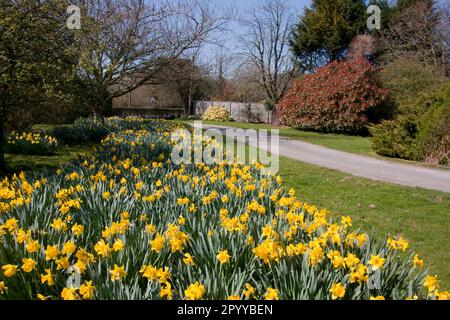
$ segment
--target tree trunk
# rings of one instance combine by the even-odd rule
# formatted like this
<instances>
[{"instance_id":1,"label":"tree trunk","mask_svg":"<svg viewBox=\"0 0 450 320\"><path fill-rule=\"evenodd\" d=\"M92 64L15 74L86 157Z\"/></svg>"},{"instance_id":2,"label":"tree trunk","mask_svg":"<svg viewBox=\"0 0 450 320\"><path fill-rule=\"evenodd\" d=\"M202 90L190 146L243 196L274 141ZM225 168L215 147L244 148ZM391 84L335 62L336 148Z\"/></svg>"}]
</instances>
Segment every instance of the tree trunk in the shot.
<instances>
[{"instance_id":1,"label":"tree trunk","mask_svg":"<svg viewBox=\"0 0 450 320\"><path fill-rule=\"evenodd\" d=\"M0 172L5 172L7 168L5 159L4 154L6 142L4 128L4 119L0 119Z\"/></svg>"},{"instance_id":2,"label":"tree trunk","mask_svg":"<svg viewBox=\"0 0 450 320\"><path fill-rule=\"evenodd\" d=\"M112 116L113 112L113 108L112 110L113 104L113 99L111 98L107 98L105 102L105 104L103 112L103 116L109 117Z\"/></svg>"},{"instance_id":3,"label":"tree trunk","mask_svg":"<svg viewBox=\"0 0 450 320\"><path fill-rule=\"evenodd\" d=\"M112 115L112 98L106 98L103 100L99 101L94 109L94 118L103 124L105 123L105 117L107 117Z\"/></svg>"}]
</instances>

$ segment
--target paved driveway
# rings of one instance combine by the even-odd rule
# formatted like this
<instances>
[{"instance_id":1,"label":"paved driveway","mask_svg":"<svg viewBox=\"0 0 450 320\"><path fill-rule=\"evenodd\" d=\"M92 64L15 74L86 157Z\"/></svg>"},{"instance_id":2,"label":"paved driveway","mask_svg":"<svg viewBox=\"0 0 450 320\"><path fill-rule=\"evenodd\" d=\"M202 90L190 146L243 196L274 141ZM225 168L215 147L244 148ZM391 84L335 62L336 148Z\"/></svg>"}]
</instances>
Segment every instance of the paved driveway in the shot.
<instances>
[{"instance_id":1,"label":"paved driveway","mask_svg":"<svg viewBox=\"0 0 450 320\"><path fill-rule=\"evenodd\" d=\"M450 194L450 170L442 170L382 160L340 151L297 140L293 140L280 136L279 155L300 161L344 172L356 176L402 185L446 192ZM257 141L248 138L243 134L230 127L214 125L207 125L203 124L203 129L216 129L232 135L236 133L238 142L247 142L250 146L257 147ZM263 149L267 150L268 148L264 146L259 146ZM234 133L227 130L228 129L234 131Z\"/></svg>"}]
</instances>

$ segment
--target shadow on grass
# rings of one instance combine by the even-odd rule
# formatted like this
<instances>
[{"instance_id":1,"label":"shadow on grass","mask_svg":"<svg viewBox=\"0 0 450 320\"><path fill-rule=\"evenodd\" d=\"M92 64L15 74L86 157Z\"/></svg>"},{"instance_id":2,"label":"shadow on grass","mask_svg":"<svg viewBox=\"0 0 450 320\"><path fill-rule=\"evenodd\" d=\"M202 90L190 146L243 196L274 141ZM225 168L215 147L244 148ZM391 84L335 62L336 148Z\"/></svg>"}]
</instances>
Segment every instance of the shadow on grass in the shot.
<instances>
[{"instance_id":1,"label":"shadow on grass","mask_svg":"<svg viewBox=\"0 0 450 320\"><path fill-rule=\"evenodd\" d=\"M6 177L23 171L25 172L44 173L56 170L60 166L75 160L81 156L85 156L91 153L93 145L78 145L74 146L67 146L59 148L54 155L46 156L23 155L17 154L6 154L5 157L8 168L6 172L0 172L0 178Z\"/></svg>"}]
</instances>

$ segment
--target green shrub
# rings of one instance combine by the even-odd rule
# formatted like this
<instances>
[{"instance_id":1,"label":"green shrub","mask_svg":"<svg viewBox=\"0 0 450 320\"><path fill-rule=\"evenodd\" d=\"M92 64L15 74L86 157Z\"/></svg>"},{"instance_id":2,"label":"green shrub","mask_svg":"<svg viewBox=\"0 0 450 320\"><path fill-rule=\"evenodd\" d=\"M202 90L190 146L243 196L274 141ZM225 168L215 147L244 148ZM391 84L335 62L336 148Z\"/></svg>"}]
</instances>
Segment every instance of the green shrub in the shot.
<instances>
[{"instance_id":1,"label":"green shrub","mask_svg":"<svg viewBox=\"0 0 450 320\"><path fill-rule=\"evenodd\" d=\"M396 120L384 121L378 125L373 126L369 129L373 137L373 147L374 151L383 156L395 157L419 161L425 161L429 163L448 165L450 152L450 80L442 88L430 94L422 94L411 107L411 111L407 114L398 116Z\"/></svg>"},{"instance_id":2,"label":"green shrub","mask_svg":"<svg viewBox=\"0 0 450 320\"><path fill-rule=\"evenodd\" d=\"M375 152L383 156L401 158L406 159L410 159L414 158L415 152L415 139L417 132L417 126L413 118L409 117L400 117L399 119L393 120L386 120L377 125L371 126L370 131L373 137L372 142L372 147Z\"/></svg>"},{"instance_id":3,"label":"green shrub","mask_svg":"<svg viewBox=\"0 0 450 320\"><path fill-rule=\"evenodd\" d=\"M420 157L427 162L431 163L449 165L450 161L450 80L441 89L431 96L427 103L427 110L419 120L418 123L417 148L417 152Z\"/></svg>"},{"instance_id":4,"label":"green shrub","mask_svg":"<svg viewBox=\"0 0 450 320\"><path fill-rule=\"evenodd\" d=\"M421 102L424 96L435 91L445 83L446 78L442 76L439 70L420 61L416 56L404 56L399 57L388 64L382 67L378 73L378 77L383 86L389 90L391 102L399 115L404 115L414 113L424 113L423 106Z\"/></svg>"}]
</instances>

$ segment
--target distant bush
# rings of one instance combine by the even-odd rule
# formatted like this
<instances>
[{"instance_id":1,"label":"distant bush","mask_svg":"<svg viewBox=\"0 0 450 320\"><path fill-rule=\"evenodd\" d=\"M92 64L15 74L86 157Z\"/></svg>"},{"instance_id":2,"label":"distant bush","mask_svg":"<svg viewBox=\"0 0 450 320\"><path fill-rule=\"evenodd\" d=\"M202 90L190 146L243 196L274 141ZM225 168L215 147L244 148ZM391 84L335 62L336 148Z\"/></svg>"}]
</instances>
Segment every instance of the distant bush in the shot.
<instances>
[{"instance_id":1,"label":"distant bush","mask_svg":"<svg viewBox=\"0 0 450 320\"><path fill-rule=\"evenodd\" d=\"M411 159L415 158L415 140L417 132L417 124L413 118L401 117L394 120L386 120L377 125L370 127L370 132L373 137L372 140L372 147L375 152L383 156L406 159Z\"/></svg>"},{"instance_id":2,"label":"distant bush","mask_svg":"<svg viewBox=\"0 0 450 320\"><path fill-rule=\"evenodd\" d=\"M356 59L352 61L335 61L317 70L317 72L306 76L302 79L295 81L290 89L279 105L282 123L294 128L326 132L359 133L367 131L366 126L370 121L375 121L382 117L383 108L388 98L388 91L378 86L375 76L375 68L367 61L363 59Z\"/></svg>"},{"instance_id":3,"label":"distant bush","mask_svg":"<svg viewBox=\"0 0 450 320\"><path fill-rule=\"evenodd\" d=\"M24 133L26 132L20 134L14 131L9 135L5 149L6 153L14 154L37 155L52 155L55 151L58 145L58 141L53 137L39 133Z\"/></svg>"},{"instance_id":4,"label":"distant bush","mask_svg":"<svg viewBox=\"0 0 450 320\"><path fill-rule=\"evenodd\" d=\"M384 121L378 125L371 127L370 131L373 136L373 148L378 154L391 157L396 157L419 161L425 161L429 163L448 165L450 156L450 80L442 88L430 94L421 96L411 108L414 112L404 115L399 115L396 120Z\"/></svg>"},{"instance_id":5,"label":"distant bush","mask_svg":"<svg viewBox=\"0 0 450 320\"><path fill-rule=\"evenodd\" d=\"M241 117L245 119L246 122L251 123L261 123L261 115L258 111L253 109L251 103L244 103L243 106L243 108L241 108L240 113Z\"/></svg>"},{"instance_id":6,"label":"distant bush","mask_svg":"<svg viewBox=\"0 0 450 320\"><path fill-rule=\"evenodd\" d=\"M220 121L224 122L225 121L229 121L230 117L230 113L223 107L219 106L212 106L208 108L207 109L202 116L202 120L207 121Z\"/></svg>"},{"instance_id":7,"label":"distant bush","mask_svg":"<svg viewBox=\"0 0 450 320\"><path fill-rule=\"evenodd\" d=\"M427 110L418 121L417 150L419 157L429 163L448 165L450 164L450 80L444 86L428 99L427 103Z\"/></svg>"}]
</instances>

